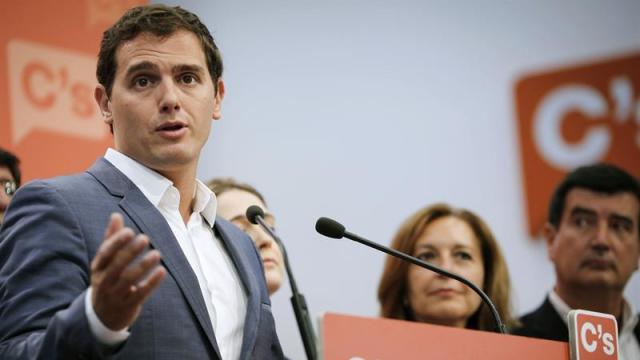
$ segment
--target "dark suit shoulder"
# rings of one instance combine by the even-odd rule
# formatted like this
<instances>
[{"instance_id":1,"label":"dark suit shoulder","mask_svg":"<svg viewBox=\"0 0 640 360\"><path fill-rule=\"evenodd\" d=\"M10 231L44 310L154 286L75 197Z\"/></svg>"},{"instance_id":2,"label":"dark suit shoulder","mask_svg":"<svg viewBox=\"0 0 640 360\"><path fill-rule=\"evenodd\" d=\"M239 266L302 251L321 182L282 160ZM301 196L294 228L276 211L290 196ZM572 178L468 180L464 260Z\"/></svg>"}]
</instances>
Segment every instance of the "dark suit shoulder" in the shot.
<instances>
[{"instance_id":1,"label":"dark suit shoulder","mask_svg":"<svg viewBox=\"0 0 640 360\"><path fill-rule=\"evenodd\" d=\"M85 172L75 174L56 177L48 179L36 180L29 182L21 187L16 194L17 197L19 192L29 190L32 192L45 191L45 192L50 191L56 192L65 197L70 196L86 196L97 190L97 188L102 186L89 174Z\"/></svg>"},{"instance_id":2,"label":"dark suit shoulder","mask_svg":"<svg viewBox=\"0 0 640 360\"><path fill-rule=\"evenodd\" d=\"M557 341L568 341L568 328L548 299L544 299L546 300L535 310L522 316L519 320L521 326L512 329L511 334L517 335Z\"/></svg>"},{"instance_id":3,"label":"dark suit shoulder","mask_svg":"<svg viewBox=\"0 0 640 360\"><path fill-rule=\"evenodd\" d=\"M95 197L96 192L87 188L87 184L92 184L87 174L77 174L50 179L33 181L20 188L13 197L0 232L0 358L78 358L78 354L91 353L98 356L97 343L87 336L89 330L84 311L84 293L89 284L89 271L91 256L101 241L104 233L104 224L95 233L98 237L88 242L88 229L82 220L94 215L76 205Z\"/></svg>"},{"instance_id":4,"label":"dark suit shoulder","mask_svg":"<svg viewBox=\"0 0 640 360\"><path fill-rule=\"evenodd\" d=\"M109 194L118 197L123 197L123 195L136 187L124 174L104 158L100 158L87 170L83 172L41 180L35 180L22 187L31 188L45 188L50 190L54 190L66 198L82 198L85 202L95 198L98 193L105 195Z\"/></svg>"}]
</instances>

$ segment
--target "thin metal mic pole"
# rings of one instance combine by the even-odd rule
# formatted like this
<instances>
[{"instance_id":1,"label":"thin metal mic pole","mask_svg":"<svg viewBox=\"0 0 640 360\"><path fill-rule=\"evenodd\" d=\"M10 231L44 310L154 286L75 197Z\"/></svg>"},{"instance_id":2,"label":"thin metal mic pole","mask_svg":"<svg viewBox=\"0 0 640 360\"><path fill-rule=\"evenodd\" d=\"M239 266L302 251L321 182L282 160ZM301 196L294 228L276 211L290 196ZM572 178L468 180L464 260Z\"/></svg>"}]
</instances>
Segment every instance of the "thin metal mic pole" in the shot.
<instances>
[{"instance_id":1,"label":"thin metal mic pole","mask_svg":"<svg viewBox=\"0 0 640 360\"><path fill-rule=\"evenodd\" d=\"M312 327L308 309L304 295L299 292L295 279L293 275L286 250L282 242L269 225L265 223L261 215L256 215L255 219L258 223L276 242L282 252L284 262L290 285L292 294L290 298L305 350L308 360L317 360L317 349L315 341L315 334Z\"/></svg>"}]
</instances>

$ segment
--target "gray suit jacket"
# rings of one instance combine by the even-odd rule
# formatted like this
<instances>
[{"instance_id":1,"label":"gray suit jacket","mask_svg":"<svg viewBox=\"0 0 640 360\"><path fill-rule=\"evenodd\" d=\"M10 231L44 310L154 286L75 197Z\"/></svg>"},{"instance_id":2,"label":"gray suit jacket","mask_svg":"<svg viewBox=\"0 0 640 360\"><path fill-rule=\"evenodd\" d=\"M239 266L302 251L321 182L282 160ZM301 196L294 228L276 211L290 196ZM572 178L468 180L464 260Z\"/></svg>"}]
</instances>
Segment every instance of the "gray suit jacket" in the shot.
<instances>
[{"instance_id":1,"label":"gray suit jacket","mask_svg":"<svg viewBox=\"0 0 640 360\"><path fill-rule=\"evenodd\" d=\"M0 235L0 359L220 359L220 353L196 277L164 218L131 181L106 160L100 159L86 173L29 183L17 192L8 210ZM111 212L122 212L127 226L150 237L152 247L159 250L168 276L145 303L140 315L131 327L129 339L116 348L103 346L92 336L84 310L84 297L90 282L90 263L103 240L105 229ZM239 274L248 298L241 359L281 359L283 355L276 333L260 258L250 238L230 223L217 218L214 229L223 242Z\"/></svg>"}]
</instances>

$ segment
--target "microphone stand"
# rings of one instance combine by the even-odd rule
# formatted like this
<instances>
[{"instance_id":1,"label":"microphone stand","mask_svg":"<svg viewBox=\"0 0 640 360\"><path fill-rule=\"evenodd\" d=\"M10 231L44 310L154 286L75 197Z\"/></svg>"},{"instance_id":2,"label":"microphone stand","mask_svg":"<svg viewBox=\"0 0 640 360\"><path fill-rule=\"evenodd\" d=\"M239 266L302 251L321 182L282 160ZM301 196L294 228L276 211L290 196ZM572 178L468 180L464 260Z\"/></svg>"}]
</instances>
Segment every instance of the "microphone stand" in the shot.
<instances>
[{"instance_id":1,"label":"microphone stand","mask_svg":"<svg viewBox=\"0 0 640 360\"><path fill-rule=\"evenodd\" d=\"M299 292L297 285L290 266L286 250L282 242L269 225L264 222L263 217L259 215L254 218L259 224L275 241L282 251L285 267L290 284L292 295L290 299L293 308L297 323L308 360L317 360L318 358L315 341L315 335L312 327L308 309L304 295Z\"/></svg>"}]
</instances>

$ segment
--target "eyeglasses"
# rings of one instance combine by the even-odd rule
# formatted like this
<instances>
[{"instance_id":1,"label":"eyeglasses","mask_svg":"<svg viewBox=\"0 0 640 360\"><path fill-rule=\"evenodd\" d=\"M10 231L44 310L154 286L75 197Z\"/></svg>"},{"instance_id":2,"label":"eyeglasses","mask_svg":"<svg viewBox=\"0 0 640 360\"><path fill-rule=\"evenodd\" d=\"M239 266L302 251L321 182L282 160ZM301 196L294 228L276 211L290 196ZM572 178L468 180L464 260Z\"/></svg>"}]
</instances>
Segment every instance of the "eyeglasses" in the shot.
<instances>
[{"instance_id":1,"label":"eyeglasses","mask_svg":"<svg viewBox=\"0 0 640 360\"><path fill-rule=\"evenodd\" d=\"M17 189L17 183L11 180L0 180L0 191L4 191L5 194L10 197L14 195Z\"/></svg>"}]
</instances>

